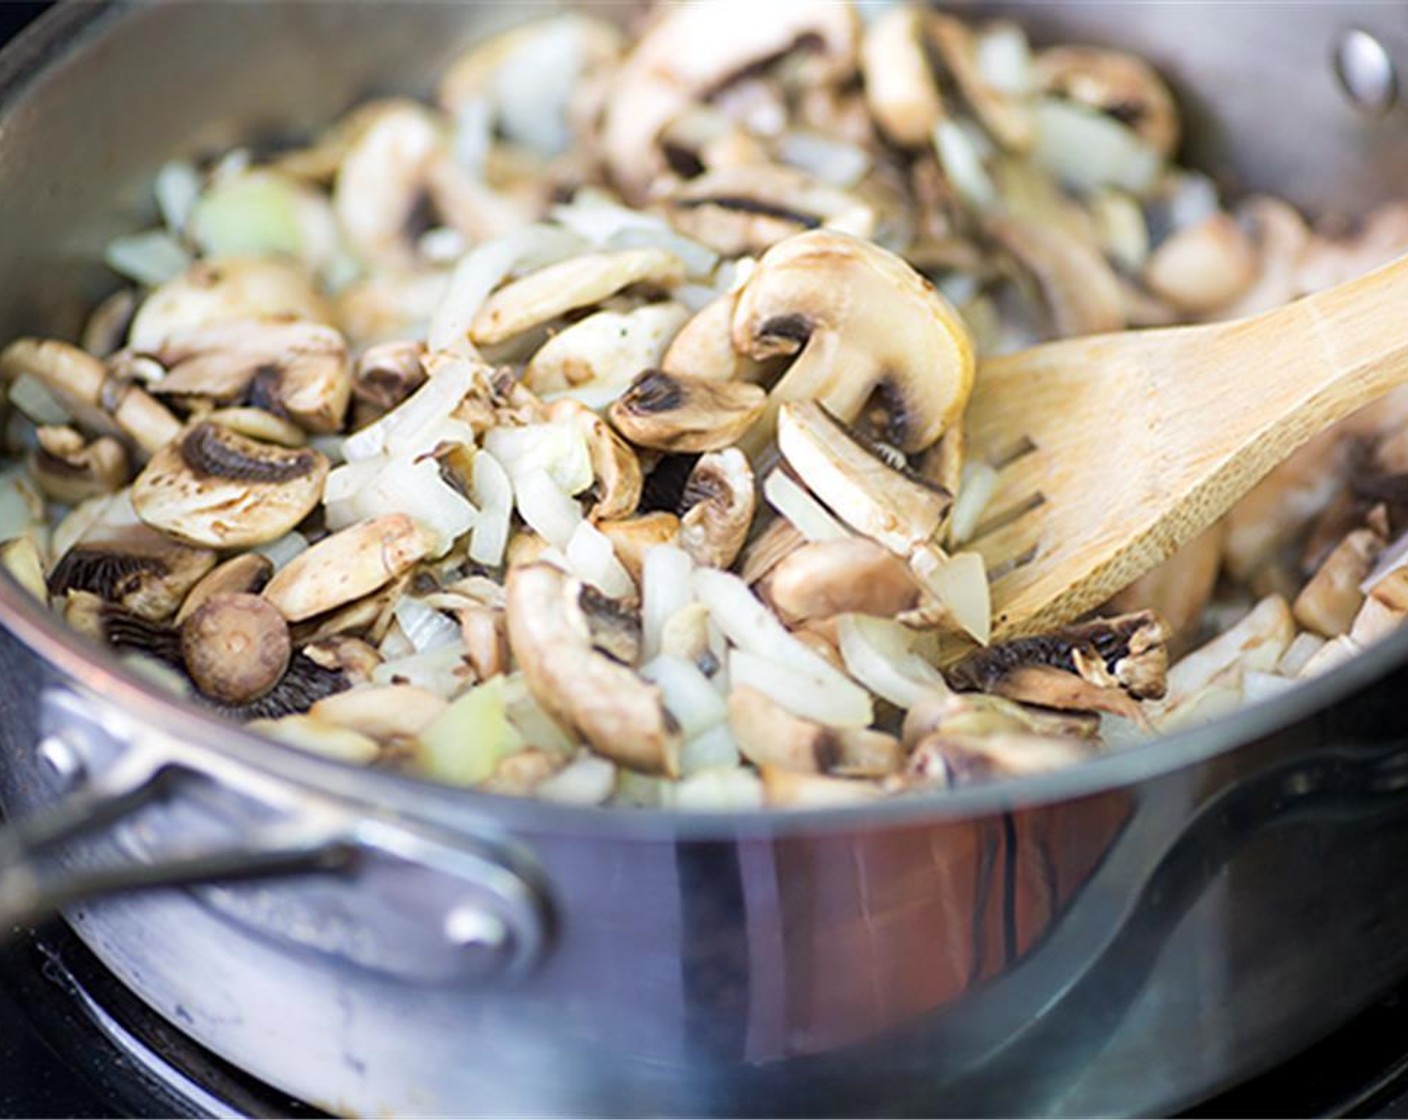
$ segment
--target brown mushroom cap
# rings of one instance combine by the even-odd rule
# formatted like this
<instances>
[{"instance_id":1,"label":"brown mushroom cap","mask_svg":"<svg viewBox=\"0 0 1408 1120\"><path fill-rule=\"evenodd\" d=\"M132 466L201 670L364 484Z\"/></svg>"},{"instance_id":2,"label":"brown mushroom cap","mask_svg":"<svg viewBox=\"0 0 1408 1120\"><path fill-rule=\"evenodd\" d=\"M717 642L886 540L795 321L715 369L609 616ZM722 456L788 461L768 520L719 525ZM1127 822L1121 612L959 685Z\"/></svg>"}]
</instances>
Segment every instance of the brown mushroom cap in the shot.
<instances>
[{"instance_id":1,"label":"brown mushroom cap","mask_svg":"<svg viewBox=\"0 0 1408 1120\"><path fill-rule=\"evenodd\" d=\"M265 695L280 681L290 662L292 648L288 625L272 604L256 595L242 593L212 596L184 620L181 629L181 652L186 669L202 694L223 704L242 705Z\"/></svg>"},{"instance_id":2,"label":"brown mushroom cap","mask_svg":"<svg viewBox=\"0 0 1408 1120\"><path fill-rule=\"evenodd\" d=\"M758 385L677 377L655 369L642 373L608 411L609 420L628 440L642 447L668 451L701 452L721 449L735 442L758 419L766 406L767 394Z\"/></svg>"},{"instance_id":3,"label":"brown mushroom cap","mask_svg":"<svg viewBox=\"0 0 1408 1120\"><path fill-rule=\"evenodd\" d=\"M858 613L888 618L916 607L922 594L903 559L874 541L860 537L804 544L782 559L763 580L759 590L788 625L844 613Z\"/></svg>"},{"instance_id":4,"label":"brown mushroom cap","mask_svg":"<svg viewBox=\"0 0 1408 1120\"><path fill-rule=\"evenodd\" d=\"M36 431L36 446L29 455L29 468L45 497L74 506L88 498L117 491L127 479L128 457L124 446L112 436L101 436L89 442L73 428L43 426Z\"/></svg>"},{"instance_id":5,"label":"brown mushroom cap","mask_svg":"<svg viewBox=\"0 0 1408 1120\"><path fill-rule=\"evenodd\" d=\"M698 564L729 569L740 552L752 524L756 501L754 475L746 456L735 447L702 455L687 479L680 507L682 511L680 544Z\"/></svg>"}]
</instances>

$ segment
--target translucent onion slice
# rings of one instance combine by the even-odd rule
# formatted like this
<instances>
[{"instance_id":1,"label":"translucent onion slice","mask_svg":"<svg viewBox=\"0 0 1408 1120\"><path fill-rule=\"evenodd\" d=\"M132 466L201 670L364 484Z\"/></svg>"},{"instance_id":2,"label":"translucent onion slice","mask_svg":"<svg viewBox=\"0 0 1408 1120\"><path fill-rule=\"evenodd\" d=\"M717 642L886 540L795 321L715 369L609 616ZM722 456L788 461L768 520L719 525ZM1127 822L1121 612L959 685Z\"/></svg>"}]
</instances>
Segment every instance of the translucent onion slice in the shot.
<instances>
[{"instance_id":1,"label":"translucent onion slice","mask_svg":"<svg viewBox=\"0 0 1408 1120\"><path fill-rule=\"evenodd\" d=\"M514 489L518 511L527 524L550 544L559 549L565 550L583 518L579 504L559 488L545 470L538 468L525 471L513 476Z\"/></svg>"},{"instance_id":2,"label":"translucent onion slice","mask_svg":"<svg viewBox=\"0 0 1408 1120\"><path fill-rule=\"evenodd\" d=\"M200 175L191 163L181 160L174 160L166 163L159 170L154 180L154 192L158 208L167 229L173 236L180 237L185 229L193 208L200 195L202 183Z\"/></svg>"},{"instance_id":3,"label":"translucent onion slice","mask_svg":"<svg viewBox=\"0 0 1408 1120\"><path fill-rule=\"evenodd\" d=\"M891 620L858 615L842 615L837 618L837 634L843 659L849 673L878 696L903 709L907 709L925 697L950 691L941 673L910 649L908 633L903 626Z\"/></svg>"},{"instance_id":4,"label":"translucent onion slice","mask_svg":"<svg viewBox=\"0 0 1408 1120\"><path fill-rule=\"evenodd\" d=\"M864 150L854 145L817 133L798 131L783 133L776 143L777 154L783 162L806 172L821 181L842 189L856 186L870 169L871 159Z\"/></svg>"},{"instance_id":5,"label":"translucent onion slice","mask_svg":"<svg viewBox=\"0 0 1408 1120\"><path fill-rule=\"evenodd\" d=\"M764 693L792 714L830 727L858 729L868 727L874 719L870 696L861 688L843 678L845 688L819 684L812 675L741 649L733 649L729 654L728 667L734 685L747 684Z\"/></svg>"},{"instance_id":6,"label":"translucent onion slice","mask_svg":"<svg viewBox=\"0 0 1408 1120\"><path fill-rule=\"evenodd\" d=\"M1079 191L1093 191L1102 186L1115 186L1141 196L1153 189L1163 165L1160 155L1132 130L1105 113L1064 99L1046 98L1036 104L1037 139L1031 156L1036 164L1054 173L1065 185Z\"/></svg>"},{"instance_id":7,"label":"translucent onion slice","mask_svg":"<svg viewBox=\"0 0 1408 1120\"><path fill-rule=\"evenodd\" d=\"M983 164L981 154L971 134L965 131L961 125L949 119L943 119L934 126L933 140L939 161L950 181L965 204L980 212L986 212L994 208L998 201L997 191Z\"/></svg>"},{"instance_id":8,"label":"translucent onion slice","mask_svg":"<svg viewBox=\"0 0 1408 1120\"><path fill-rule=\"evenodd\" d=\"M473 680L472 670L467 661L466 651L462 644L437 649L382 662L372 670L373 683L387 685L401 683L420 686L445 699L450 699L460 694Z\"/></svg>"},{"instance_id":9,"label":"translucent onion slice","mask_svg":"<svg viewBox=\"0 0 1408 1120\"><path fill-rule=\"evenodd\" d=\"M263 555L270 561L276 572L297 556L308 549L309 543L303 535L295 530L252 550Z\"/></svg>"},{"instance_id":10,"label":"translucent onion slice","mask_svg":"<svg viewBox=\"0 0 1408 1120\"><path fill-rule=\"evenodd\" d=\"M503 563L510 528L513 505L513 489L508 473L493 455L486 451L479 451L473 460L472 475L472 493L480 510L473 529L469 550L469 558L477 563L496 568Z\"/></svg>"},{"instance_id":11,"label":"translucent onion slice","mask_svg":"<svg viewBox=\"0 0 1408 1120\"><path fill-rule=\"evenodd\" d=\"M356 521L396 512L409 514L437 538L430 555L443 555L457 539L473 526L477 512L472 503L442 479L437 461L429 456L413 460L397 458L387 462L343 501L326 504L326 515L330 528L341 528Z\"/></svg>"},{"instance_id":12,"label":"translucent onion slice","mask_svg":"<svg viewBox=\"0 0 1408 1120\"><path fill-rule=\"evenodd\" d=\"M8 390L8 401L34 423L38 425L65 425L71 421L70 414L44 384L31 374L21 373L11 383Z\"/></svg>"},{"instance_id":13,"label":"translucent onion slice","mask_svg":"<svg viewBox=\"0 0 1408 1120\"><path fill-rule=\"evenodd\" d=\"M437 367L425 384L392 411L348 437L343 444L343 456L349 462L371 458L387 451L415 444L417 435L430 425L446 420L469 391L473 383L474 367L466 362L447 362Z\"/></svg>"},{"instance_id":14,"label":"translucent onion slice","mask_svg":"<svg viewBox=\"0 0 1408 1120\"><path fill-rule=\"evenodd\" d=\"M682 747L680 757L680 768L682 776L686 778L702 771L713 769L725 769L740 766L742 761L741 753L732 733L727 726L721 724L691 739Z\"/></svg>"},{"instance_id":15,"label":"translucent onion slice","mask_svg":"<svg viewBox=\"0 0 1408 1120\"><path fill-rule=\"evenodd\" d=\"M538 799L562 804L589 805L602 804L610 798L615 789L617 769L613 763L602 757L584 752L578 756L563 769L540 783L533 792Z\"/></svg>"},{"instance_id":16,"label":"translucent onion slice","mask_svg":"<svg viewBox=\"0 0 1408 1120\"><path fill-rule=\"evenodd\" d=\"M949 540L956 545L961 545L970 539L979 524L996 488L998 472L988 464L976 461L964 463L958 493L951 510L949 526Z\"/></svg>"},{"instance_id":17,"label":"translucent onion slice","mask_svg":"<svg viewBox=\"0 0 1408 1120\"><path fill-rule=\"evenodd\" d=\"M763 489L765 498L774 509L791 523L807 540L812 542L844 539L852 535L806 488L780 469L774 469L766 478Z\"/></svg>"},{"instance_id":18,"label":"translucent onion slice","mask_svg":"<svg viewBox=\"0 0 1408 1120\"><path fill-rule=\"evenodd\" d=\"M654 658L640 667L639 673L645 679L659 686L665 706L675 718L688 741L724 723L727 718L726 703L713 688L709 680L697 666L680 658L662 655Z\"/></svg>"},{"instance_id":19,"label":"translucent onion slice","mask_svg":"<svg viewBox=\"0 0 1408 1120\"><path fill-rule=\"evenodd\" d=\"M402 597L394 608L395 618L415 652L422 653L441 648L461 645L462 637L459 625L442 613L411 597Z\"/></svg>"},{"instance_id":20,"label":"translucent onion slice","mask_svg":"<svg viewBox=\"0 0 1408 1120\"><path fill-rule=\"evenodd\" d=\"M585 434L578 425L563 423L537 423L517 427L501 426L492 428L484 434L483 445L499 462L512 477L533 470L544 470L564 493L571 495L580 494L593 484L594 473Z\"/></svg>"},{"instance_id":21,"label":"translucent onion slice","mask_svg":"<svg viewBox=\"0 0 1408 1120\"><path fill-rule=\"evenodd\" d=\"M642 570L642 655L647 661L660 653L661 639L666 622L694 600L690 578L694 562L682 549L669 545L656 545L645 553Z\"/></svg>"},{"instance_id":22,"label":"translucent onion slice","mask_svg":"<svg viewBox=\"0 0 1408 1120\"><path fill-rule=\"evenodd\" d=\"M190 254L164 230L151 230L114 239L105 247L104 263L116 273L148 287L156 287L178 276L188 268L191 262Z\"/></svg>"},{"instance_id":23,"label":"translucent onion slice","mask_svg":"<svg viewBox=\"0 0 1408 1120\"><path fill-rule=\"evenodd\" d=\"M991 607L990 588L982 556L975 552L962 552L940 559L935 552L921 552L911 559L911 568L932 595L948 608L957 624L979 643L986 644L991 637Z\"/></svg>"},{"instance_id":24,"label":"translucent onion slice","mask_svg":"<svg viewBox=\"0 0 1408 1120\"><path fill-rule=\"evenodd\" d=\"M1396 539L1385 548L1370 573L1360 584L1360 591L1366 595L1382 580L1400 568L1408 564L1408 532Z\"/></svg>"},{"instance_id":25,"label":"translucent onion slice","mask_svg":"<svg viewBox=\"0 0 1408 1120\"><path fill-rule=\"evenodd\" d=\"M504 696L508 717L527 742L542 749L571 754L579 745L545 710L530 691L522 674L517 672L495 680L503 680Z\"/></svg>"},{"instance_id":26,"label":"translucent onion slice","mask_svg":"<svg viewBox=\"0 0 1408 1120\"><path fill-rule=\"evenodd\" d=\"M632 578L615 554L614 547L608 537L588 521L580 520L574 529L564 551L571 574L611 598L620 599L632 595L636 589Z\"/></svg>"},{"instance_id":27,"label":"translucent onion slice","mask_svg":"<svg viewBox=\"0 0 1408 1120\"><path fill-rule=\"evenodd\" d=\"M742 767L704 769L673 784L662 783L662 806L684 811L727 812L754 810L762 807L764 798L761 780L752 770Z\"/></svg>"},{"instance_id":28,"label":"translucent onion slice","mask_svg":"<svg viewBox=\"0 0 1408 1120\"><path fill-rule=\"evenodd\" d=\"M500 760L527 745L521 732L509 721L502 678L493 678L470 690L456 700L425 729L419 737L423 761L428 776L437 780L458 785L473 785L488 779Z\"/></svg>"},{"instance_id":29,"label":"translucent onion slice","mask_svg":"<svg viewBox=\"0 0 1408 1120\"><path fill-rule=\"evenodd\" d=\"M1025 33L1016 23L1004 22L994 25L976 39L975 63L984 82L999 92L1020 96L1030 93L1034 85L1031 49Z\"/></svg>"}]
</instances>

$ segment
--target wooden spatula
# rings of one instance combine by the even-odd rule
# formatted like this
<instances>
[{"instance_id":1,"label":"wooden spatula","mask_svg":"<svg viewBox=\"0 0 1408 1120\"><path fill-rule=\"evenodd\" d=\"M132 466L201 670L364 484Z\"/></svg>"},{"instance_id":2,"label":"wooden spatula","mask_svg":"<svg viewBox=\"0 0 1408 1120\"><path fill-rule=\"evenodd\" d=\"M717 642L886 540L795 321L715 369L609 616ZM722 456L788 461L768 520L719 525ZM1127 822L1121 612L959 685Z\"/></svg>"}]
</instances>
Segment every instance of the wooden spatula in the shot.
<instances>
[{"instance_id":1,"label":"wooden spatula","mask_svg":"<svg viewBox=\"0 0 1408 1120\"><path fill-rule=\"evenodd\" d=\"M969 454L999 467L998 487L972 542L988 564L992 587L995 638L1019 636L1064 623L1104 601L1202 531L1307 439L1408 379L1408 260L1407 256L1368 276L1249 319L1229 323L1125 333L1060 341L982 362L968 413Z\"/></svg>"}]
</instances>

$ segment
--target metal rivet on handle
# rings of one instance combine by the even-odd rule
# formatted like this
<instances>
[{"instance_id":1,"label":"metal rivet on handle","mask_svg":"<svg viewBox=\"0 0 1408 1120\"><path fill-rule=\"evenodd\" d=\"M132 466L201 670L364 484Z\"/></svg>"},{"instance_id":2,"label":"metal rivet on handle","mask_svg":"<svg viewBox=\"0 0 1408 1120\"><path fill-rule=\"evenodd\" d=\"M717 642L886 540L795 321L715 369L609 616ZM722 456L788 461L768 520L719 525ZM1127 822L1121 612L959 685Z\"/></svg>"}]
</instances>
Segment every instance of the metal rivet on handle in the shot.
<instances>
[{"instance_id":1,"label":"metal rivet on handle","mask_svg":"<svg viewBox=\"0 0 1408 1120\"><path fill-rule=\"evenodd\" d=\"M451 943L464 948L497 952L505 946L509 935L506 923L495 915L479 907L471 905L462 905L451 909L445 916L443 929L446 937Z\"/></svg>"},{"instance_id":2,"label":"metal rivet on handle","mask_svg":"<svg viewBox=\"0 0 1408 1120\"><path fill-rule=\"evenodd\" d=\"M1382 115L1393 109L1398 97L1398 80L1392 57L1379 39L1363 29L1353 28L1341 33L1335 45L1333 56L1335 71L1343 92L1356 108L1367 114Z\"/></svg>"},{"instance_id":3,"label":"metal rivet on handle","mask_svg":"<svg viewBox=\"0 0 1408 1120\"><path fill-rule=\"evenodd\" d=\"M78 751L67 741L57 736L51 735L41 739L37 749L38 755L65 785L71 787L83 779L85 768L84 763Z\"/></svg>"}]
</instances>

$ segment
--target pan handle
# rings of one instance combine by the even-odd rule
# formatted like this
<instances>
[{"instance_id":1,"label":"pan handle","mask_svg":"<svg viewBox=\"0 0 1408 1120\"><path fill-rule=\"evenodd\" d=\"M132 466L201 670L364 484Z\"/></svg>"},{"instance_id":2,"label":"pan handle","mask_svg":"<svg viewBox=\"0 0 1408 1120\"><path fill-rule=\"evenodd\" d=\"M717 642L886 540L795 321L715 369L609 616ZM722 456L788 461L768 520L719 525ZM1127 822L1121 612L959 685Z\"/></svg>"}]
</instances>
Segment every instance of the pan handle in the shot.
<instances>
[{"instance_id":1,"label":"pan handle","mask_svg":"<svg viewBox=\"0 0 1408 1120\"><path fill-rule=\"evenodd\" d=\"M41 699L43 738L38 749L69 787L56 802L0 828L0 936L91 900L171 888L197 888L205 904L259 931L383 974L423 982L519 980L541 960L552 941L552 909L543 876L526 853L498 838L440 831L368 814L362 806L295 785L206 747L136 732L99 699L54 686Z\"/></svg>"}]
</instances>

